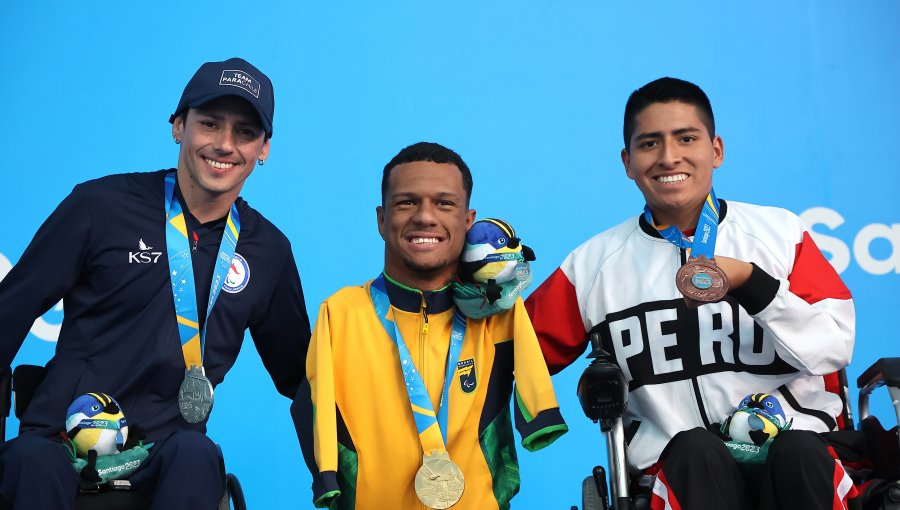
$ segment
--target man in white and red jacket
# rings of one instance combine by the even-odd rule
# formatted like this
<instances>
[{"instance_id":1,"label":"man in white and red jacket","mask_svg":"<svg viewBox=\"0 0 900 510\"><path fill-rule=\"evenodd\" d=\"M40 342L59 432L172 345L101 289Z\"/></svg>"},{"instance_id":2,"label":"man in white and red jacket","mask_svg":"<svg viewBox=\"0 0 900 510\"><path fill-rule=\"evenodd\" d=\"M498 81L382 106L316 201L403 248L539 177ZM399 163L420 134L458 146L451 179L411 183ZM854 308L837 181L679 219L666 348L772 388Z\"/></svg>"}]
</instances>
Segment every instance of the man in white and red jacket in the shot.
<instances>
[{"instance_id":1,"label":"man in white and red jacket","mask_svg":"<svg viewBox=\"0 0 900 510\"><path fill-rule=\"evenodd\" d=\"M708 98L696 84L664 77L635 90L625 108L623 161L626 173L638 186L646 200L645 212L597 235L575 249L525 303L552 374L574 362L585 351L588 333L600 333L602 344L622 368L629 386L629 403L624 419L631 473L654 473L653 509L752 509L842 509L857 492L820 433L836 429L843 408L836 379L828 375L849 364L855 337L854 310L850 292L816 246L799 217L785 210L716 199L711 176L725 158L722 139L715 134L714 118ZM748 485L721 440L710 428L726 419L745 395L762 391L779 397L792 428L774 437L760 487ZM690 307L676 284L676 271L703 251L713 255L730 288L722 299Z\"/></svg>"}]
</instances>

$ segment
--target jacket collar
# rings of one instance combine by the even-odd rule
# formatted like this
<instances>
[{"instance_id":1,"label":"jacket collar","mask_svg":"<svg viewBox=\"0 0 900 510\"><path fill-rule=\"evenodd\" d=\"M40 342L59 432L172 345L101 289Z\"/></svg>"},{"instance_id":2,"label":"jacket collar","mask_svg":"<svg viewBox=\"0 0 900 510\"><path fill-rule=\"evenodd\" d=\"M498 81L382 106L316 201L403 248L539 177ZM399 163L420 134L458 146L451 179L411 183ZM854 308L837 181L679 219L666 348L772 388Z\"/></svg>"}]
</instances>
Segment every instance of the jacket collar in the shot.
<instances>
[{"instance_id":1,"label":"jacket collar","mask_svg":"<svg viewBox=\"0 0 900 510\"><path fill-rule=\"evenodd\" d=\"M432 291L424 291L406 286L384 273L387 293L392 306L407 312L422 312L423 297L426 306L427 313L432 314L440 313L454 307L452 285L449 283L440 289Z\"/></svg>"},{"instance_id":2,"label":"jacket collar","mask_svg":"<svg viewBox=\"0 0 900 510\"><path fill-rule=\"evenodd\" d=\"M663 238L657 229L646 220L642 212L639 216L639 227L649 236L661 239ZM727 203L722 199L718 199L719 207L719 225L723 222L726 217L727 211Z\"/></svg>"},{"instance_id":3,"label":"jacket collar","mask_svg":"<svg viewBox=\"0 0 900 510\"><path fill-rule=\"evenodd\" d=\"M162 210L164 204L163 200L164 190L164 186L163 182L166 174L177 170L173 168L150 172L137 172L124 174L129 188L132 193L141 198L150 197L159 197L159 206ZM236 202L241 221L241 232L243 233L251 230L255 228L258 213L250 207L248 203L242 198L238 197ZM180 194L180 190L175 191ZM186 210L186 206L182 207Z\"/></svg>"}]
</instances>

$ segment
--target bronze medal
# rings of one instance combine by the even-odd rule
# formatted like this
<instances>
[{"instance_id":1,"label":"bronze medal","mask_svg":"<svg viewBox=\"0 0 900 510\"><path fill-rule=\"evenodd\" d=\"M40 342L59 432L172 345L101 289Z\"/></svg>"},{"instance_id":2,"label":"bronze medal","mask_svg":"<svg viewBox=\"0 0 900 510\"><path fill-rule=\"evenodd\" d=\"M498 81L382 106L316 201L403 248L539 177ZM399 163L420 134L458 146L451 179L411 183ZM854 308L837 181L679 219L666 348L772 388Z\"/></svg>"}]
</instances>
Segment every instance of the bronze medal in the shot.
<instances>
[{"instance_id":1,"label":"bronze medal","mask_svg":"<svg viewBox=\"0 0 900 510\"><path fill-rule=\"evenodd\" d=\"M729 286L726 275L722 269L717 266L714 259L708 259L702 255L696 258L692 258L677 271L676 278L676 286L683 295L688 306L696 307L702 304L721 301L728 292Z\"/></svg>"},{"instance_id":2,"label":"bronze medal","mask_svg":"<svg viewBox=\"0 0 900 510\"><path fill-rule=\"evenodd\" d=\"M447 509L457 503L463 494L465 482L463 474L459 467L450 459L448 452L435 452L430 455L423 455L423 464L419 469L415 478L415 490L420 501L430 509L439 510Z\"/></svg>"}]
</instances>

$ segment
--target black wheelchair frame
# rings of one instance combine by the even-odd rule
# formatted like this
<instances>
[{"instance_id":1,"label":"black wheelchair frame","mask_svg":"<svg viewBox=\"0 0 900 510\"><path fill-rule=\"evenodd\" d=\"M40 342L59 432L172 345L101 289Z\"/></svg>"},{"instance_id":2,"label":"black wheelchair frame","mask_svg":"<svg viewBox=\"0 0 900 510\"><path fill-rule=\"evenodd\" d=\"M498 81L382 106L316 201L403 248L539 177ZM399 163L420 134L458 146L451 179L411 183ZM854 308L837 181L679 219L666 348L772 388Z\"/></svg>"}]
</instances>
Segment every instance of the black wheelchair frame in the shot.
<instances>
[{"instance_id":1,"label":"black wheelchair frame","mask_svg":"<svg viewBox=\"0 0 900 510\"><path fill-rule=\"evenodd\" d=\"M35 392L46 376L46 367L34 365L20 365L12 372L8 366L0 371L0 445L6 441L6 420L12 411L18 419L23 416ZM75 501L75 510L143 510L150 507L150 502L138 493L131 490L131 483L127 480L113 480L93 489L81 489ZM246 510L246 504L242 488L236 475L225 472L225 490L218 506L218 510Z\"/></svg>"},{"instance_id":2,"label":"black wheelchair frame","mask_svg":"<svg viewBox=\"0 0 900 510\"><path fill-rule=\"evenodd\" d=\"M644 510L650 508L649 494L632 494L626 455L626 444L622 417L627 404L628 386L622 371L612 360L612 356L601 348L599 335L595 334L590 337L592 352L587 356L594 359L583 373L578 385L578 397L585 415L600 426L606 440L608 457L607 464L609 472L601 466L596 466L591 474L582 481L582 510ZM869 397L875 389L886 385L895 411L898 425L900 422L900 358L881 358L870 367L857 379L857 386L860 390L858 407L860 423L869 416ZM879 492L879 510L900 510L900 479L887 483L885 490ZM853 424L845 372L841 370L840 377L845 406L844 415L847 425ZM892 431L900 443L900 436L896 427Z\"/></svg>"}]
</instances>

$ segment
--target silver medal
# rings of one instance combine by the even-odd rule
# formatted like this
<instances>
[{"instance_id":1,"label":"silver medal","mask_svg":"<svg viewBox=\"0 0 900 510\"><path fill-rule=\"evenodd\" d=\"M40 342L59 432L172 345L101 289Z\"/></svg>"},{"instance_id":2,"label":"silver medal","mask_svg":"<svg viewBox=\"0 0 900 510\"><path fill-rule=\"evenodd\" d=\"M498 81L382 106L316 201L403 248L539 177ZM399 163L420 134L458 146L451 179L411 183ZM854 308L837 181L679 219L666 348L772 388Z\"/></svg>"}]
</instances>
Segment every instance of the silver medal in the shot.
<instances>
[{"instance_id":1,"label":"silver medal","mask_svg":"<svg viewBox=\"0 0 900 510\"><path fill-rule=\"evenodd\" d=\"M197 423L201 422L207 418L213 405L213 389L210 381L206 377L202 367L192 366L185 371L185 377L180 387L178 397L179 410L186 421L190 423Z\"/></svg>"}]
</instances>

